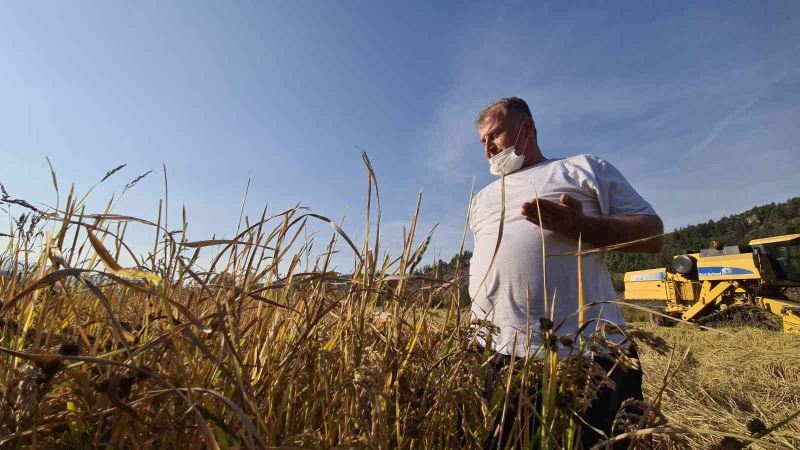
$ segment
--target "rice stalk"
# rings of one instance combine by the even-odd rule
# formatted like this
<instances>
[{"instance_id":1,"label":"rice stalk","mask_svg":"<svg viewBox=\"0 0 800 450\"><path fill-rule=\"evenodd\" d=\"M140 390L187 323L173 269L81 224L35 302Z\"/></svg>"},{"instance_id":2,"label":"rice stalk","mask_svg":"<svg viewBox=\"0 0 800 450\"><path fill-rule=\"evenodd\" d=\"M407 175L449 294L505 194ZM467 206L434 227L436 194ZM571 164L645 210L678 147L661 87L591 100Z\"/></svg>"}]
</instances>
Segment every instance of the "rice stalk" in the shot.
<instances>
[{"instance_id":1,"label":"rice stalk","mask_svg":"<svg viewBox=\"0 0 800 450\"><path fill-rule=\"evenodd\" d=\"M598 333L582 339L560 335L560 324L542 321L540 345L500 374L501 383L486 395L485 384L490 353L474 344L475 335L484 331L491 345L491 323L467 318L462 306L462 274L418 273L417 268L433 237L419 233L421 191L396 260L382 247L380 198L375 170L363 153L368 179L363 243L357 247L341 224L299 205L270 215L265 207L254 221L241 212L236 233L229 239L190 239L185 207L177 230L169 230L167 184L154 221L116 213L113 198L98 215L86 211L86 195L69 190L57 205L11 224L1 256L0 299L0 446L69 448L102 446L198 448L479 448L497 432L496 418L511 424L513 432L507 446L579 450L583 415L606 376L583 354L602 348L615 355L618 348ZM652 406L627 429L607 436L607 442L643 443L643 439L735 439L754 446L792 444L793 411L774 419L765 412L767 426L750 436L710 424L663 426L651 420L660 409L670 422L678 422L669 399L685 372L693 370L689 351L682 350L684 364L658 376L660 388L650 390ZM152 231L155 239L142 259L125 241L135 227ZM315 219L329 224L332 232L317 251L307 229ZM333 256L339 252L353 254L353 266L344 273L331 271ZM791 367L772 362L775 372L790 382L797 379ZM658 340L641 330L630 335L658 347ZM799 398L787 383L782 401ZM51 176L58 197L60 187L51 166ZM714 331L714 336L727 339L733 333ZM659 358L661 353L644 351L645 358ZM22 203L5 203L11 208L26 208Z\"/></svg>"}]
</instances>

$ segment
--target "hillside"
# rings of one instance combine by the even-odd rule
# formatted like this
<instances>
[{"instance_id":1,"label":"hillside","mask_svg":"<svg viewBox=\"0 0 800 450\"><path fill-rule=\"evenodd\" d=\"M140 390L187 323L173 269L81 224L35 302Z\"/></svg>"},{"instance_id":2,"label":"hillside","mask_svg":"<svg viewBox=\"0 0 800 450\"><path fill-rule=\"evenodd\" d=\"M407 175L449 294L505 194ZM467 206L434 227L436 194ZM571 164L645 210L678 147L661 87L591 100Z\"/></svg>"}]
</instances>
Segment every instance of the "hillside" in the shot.
<instances>
[{"instance_id":1,"label":"hillside","mask_svg":"<svg viewBox=\"0 0 800 450\"><path fill-rule=\"evenodd\" d=\"M664 248L660 253L649 255L612 252L607 255L607 261L610 272L617 273L654 267L665 267L670 264L674 255L708 247L711 239L729 245L745 245L752 239L785 234L800 233L800 197L795 197L781 203L772 203L752 208L744 212L699 224L682 227L666 235Z\"/></svg>"}]
</instances>

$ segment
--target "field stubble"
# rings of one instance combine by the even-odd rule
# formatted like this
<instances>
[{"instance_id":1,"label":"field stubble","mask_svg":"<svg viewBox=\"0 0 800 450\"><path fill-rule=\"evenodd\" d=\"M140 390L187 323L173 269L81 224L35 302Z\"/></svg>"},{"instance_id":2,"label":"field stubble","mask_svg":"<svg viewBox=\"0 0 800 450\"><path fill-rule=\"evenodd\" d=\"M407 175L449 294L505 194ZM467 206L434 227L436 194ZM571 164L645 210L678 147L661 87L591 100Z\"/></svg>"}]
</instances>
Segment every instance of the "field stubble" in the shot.
<instances>
[{"instance_id":1,"label":"field stubble","mask_svg":"<svg viewBox=\"0 0 800 450\"><path fill-rule=\"evenodd\" d=\"M664 339L679 353L689 351L687 360L664 390L661 402L661 411L672 426L699 429L715 429L737 434L748 434L780 421L800 409L800 336L748 327L722 329L728 334L716 333L681 324L675 327L653 327L643 324L635 324ZM656 398L667 375L667 357L642 345L640 355L645 377L645 398ZM795 420L771 434L771 439L777 447L800 448L800 421ZM659 440L674 447L709 448L719 440L703 434L665 437ZM755 444L751 448L772 448Z\"/></svg>"}]
</instances>

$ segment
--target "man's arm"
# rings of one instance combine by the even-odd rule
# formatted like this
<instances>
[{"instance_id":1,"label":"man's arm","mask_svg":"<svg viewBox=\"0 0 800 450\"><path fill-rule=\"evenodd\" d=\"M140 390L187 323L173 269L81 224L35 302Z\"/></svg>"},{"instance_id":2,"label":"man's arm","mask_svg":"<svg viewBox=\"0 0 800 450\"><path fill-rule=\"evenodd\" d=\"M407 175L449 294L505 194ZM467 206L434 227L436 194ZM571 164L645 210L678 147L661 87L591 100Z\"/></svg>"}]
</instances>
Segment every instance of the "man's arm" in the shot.
<instances>
[{"instance_id":1,"label":"man's arm","mask_svg":"<svg viewBox=\"0 0 800 450\"><path fill-rule=\"evenodd\" d=\"M655 215L595 216L588 216L583 213L581 203L566 194L561 194L560 203L556 203L541 199L523 203L522 214L529 221L547 230L561 233L574 239L580 234L582 241L600 247L628 242L650 237L651 239L618 249L624 252L638 252L657 253L663 246L663 224L660 218ZM541 221L539 215L539 209L541 213ZM537 201L539 207L537 211Z\"/></svg>"}]
</instances>

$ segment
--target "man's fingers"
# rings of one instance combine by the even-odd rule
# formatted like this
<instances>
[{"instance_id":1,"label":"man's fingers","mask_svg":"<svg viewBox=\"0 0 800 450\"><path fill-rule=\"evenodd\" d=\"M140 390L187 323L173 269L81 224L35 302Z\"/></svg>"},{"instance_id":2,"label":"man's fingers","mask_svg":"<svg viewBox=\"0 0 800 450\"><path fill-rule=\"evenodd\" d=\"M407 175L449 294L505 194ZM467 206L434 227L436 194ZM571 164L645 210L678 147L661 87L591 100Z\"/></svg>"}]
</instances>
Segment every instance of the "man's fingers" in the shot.
<instances>
[{"instance_id":1,"label":"man's fingers","mask_svg":"<svg viewBox=\"0 0 800 450\"><path fill-rule=\"evenodd\" d=\"M582 211L582 204L581 202L565 193L560 196L560 203L565 206Z\"/></svg>"},{"instance_id":2,"label":"man's fingers","mask_svg":"<svg viewBox=\"0 0 800 450\"><path fill-rule=\"evenodd\" d=\"M536 203L537 202L523 204L522 210L524 215L532 216L538 216L540 212L543 215L562 216L564 213L566 208L562 205L544 200L538 200L538 209Z\"/></svg>"},{"instance_id":3,"label":"man's fingers","mask_svg":"<svg viewBox=\"0 0 800 450\"><path fill-rule=\"evenodd\" d=\"M522 215L528 217L533 216L537 214L537 209L535 204L526 202L522 206Z\"/></svg>"},{"instance_id":4,"label":"man's fingers","mask_svg":"<svg viewBox=\"0 0 800 450\"><path fill-rule=\"evenodd\" d=\"M522 216L523 216L528 219L534 219L538 221L539 217L539 215L535 205L531 206L528 204L524 204L521 211Z\"/></svg>"},{"instance_id":5,"label":"man's fingers","mask_svg":"<svg viewBox=\"0 0 800 450\"><path fill-rule=\"evenodd\" d=\"M562 194L557 202L554 202L541 199L535 199L530 202L523 203L521 213L523 217L530 222L546 230L563 233L571 236L576 226L576 221L578 216L582 215L582 205L580 201L566 194Z\"/></svg>"},{"instance_id":6,"label":"man's fingers","mask_svg":"<svg viewBox=\"0 0 800 450\"><path fill-rule=\"evenodd\" d=\"M535 209L522 212L522 216L527 220L546 229L550 229L553 225L559 221L557 216L545 210L541 210L541 215Z\"/></svg>"},{"instance_id":7,"label":"man's fingers","mask_svg":"<svg viewBox=\"0 0 800 450\"><path fill-rule=\"evenodd\" d=\"M540 208L543 212L546 211L551 211L561 207L555 203L551 202L547 200L539 199L535 199L530 202L525 202L522 206L525 211L536 213ZM537 207L537 202L538 204L538 210Z\"/></svg>"},{"instance_id":8,"label":"man's fingers","mask_svg":"<svg viewBox=\"0 0 800 450\"><path fill-rule=\"evenodd\" d=\"M535 203L527 203L523 204L522 211L522 215L528 217L533 217L538 219L540 212L540 208L543 216L548 212L545 208L541 208L541 203L538 209Z\"/></svg>"},{"instance_id":9,"label":"man's fingers","mask_svg":"<svg viewBox=\"0 0 800 450\"><path fill-rule=\"evenodd\" d=\"M547 220L543 218L542 223L539 222L538 218L528 217L526 215L525 219L529 222L533 224L546 230L552 231L556 231L557 227L552 222Z\"/></svg>"}]
</instances>

